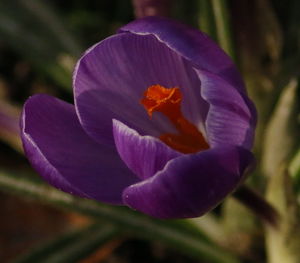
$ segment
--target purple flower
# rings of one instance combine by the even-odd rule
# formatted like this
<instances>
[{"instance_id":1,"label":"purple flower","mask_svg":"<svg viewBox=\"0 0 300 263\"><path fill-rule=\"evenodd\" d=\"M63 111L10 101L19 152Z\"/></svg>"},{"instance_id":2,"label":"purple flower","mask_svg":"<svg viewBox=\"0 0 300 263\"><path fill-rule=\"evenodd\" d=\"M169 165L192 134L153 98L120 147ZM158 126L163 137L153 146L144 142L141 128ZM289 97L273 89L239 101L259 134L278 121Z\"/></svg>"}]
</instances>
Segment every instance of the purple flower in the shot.
<instances>
[{"instance_id":1,"label":"purple flower","mask_svg":"<svg viewBox=\"0 0 300 263\"><path fill-rule=\"evenodd\" d=\"M118 33L98 43L89 49L78 62L74 73L73 82L75 106L48 95L35 95L26 101L21 120L22 138L25 152L33 167L52 185L66 192L112 204L125 205L155 217L164 218L180 218L200 216L214 207L243 181L245 172L252 165L253 157L250 151L253 142L256 117L254 106L247 96L241 77L230 58L210 39L205 34L177 22L164 18L148 17L130 23L120 29Z\"/></svg>"}]
</instances>

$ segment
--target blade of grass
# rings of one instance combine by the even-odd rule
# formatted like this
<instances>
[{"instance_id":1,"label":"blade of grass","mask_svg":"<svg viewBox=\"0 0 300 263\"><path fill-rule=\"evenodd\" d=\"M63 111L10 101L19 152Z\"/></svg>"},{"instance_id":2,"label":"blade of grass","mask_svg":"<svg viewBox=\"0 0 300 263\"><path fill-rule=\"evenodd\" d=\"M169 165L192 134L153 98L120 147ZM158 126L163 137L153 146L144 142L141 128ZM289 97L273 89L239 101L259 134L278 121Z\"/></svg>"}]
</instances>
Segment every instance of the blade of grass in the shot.
<instances>
[{"instance_id":1,"label":"blade of grass","mask_svg":"<svg viewBox=\"0 0 300 263\"><path fill-rule=\"evenodd\" d=\"M199 26L200 30L206 33L216 41L217 41L216 27L213 10L212 8L212 4L211 0L200 0L198 1L199 15Z\"/></svg>"},{"instance_id":2,"label":"blade of grass","mask_svg":"<svg viewBox=\"0 0 300 263\"><path fill-rule=\"evenodd\" d=\"M62 19L54 12L53 8L46 3L46 2L30 0L19 0L20 6L26 9L37 18L39 22L43 23L43 26L48 28L52 33L55 38L65 49L65 51L75 56L79 56L82 51L82 49L78 41L75 37L71 35L70 31L67 30L62 22Z\"/></svg>"},{"instance_id":3,"label":"blade of grass","mask_svg":"<svg viewBox=\"0 0 300 263\"><path fill-rule=\"evenodd\" d=\"M19 121L20 109L17 107L9 104L3 100L0 100L0 140L2 140L9 144L16 150L21 153L23 151L19 134Z\"/></svg>"},{"instance_id":4,"label":"blade of grass","mask_svg":"<svg viewBox=\"0 0 300 263\"><path fill-rule=\"evenodd\" d=\"M35 66L36 71L40 72L54 80L58 85L67 91L71 91L71 75L73 70L60 61L60 57L66 54L73 58L78 57L82 50L81 46L68 29L64 25L63 18L56 14L51 7L40 1L30 1L5 0L0 2L0 32L1 40L12 48Z\"/></svg>"},{"instance_id":5,"label":"blade of grass","mask_svg":"<svg viewBox=\"0 0 300 263\"><path fill-rule=\"evenodd\" d=\"M60 263L76 262L79 260L84 258L89 255L93 252L100 246L116 238L120 234L116 227L106 224L94 224L83 229L70 231L61 235L55 239L51 241L45 243L40 246L24 256L21 257L14 261L16 263L29 263L40 262L49 263L53 262Z\"/></svg>"},{"instance_id":6,"label":"blade of grass","mask_svg":"<svg viewBox=\"0 0 300 263\"><path fill-rule=\"evenodd\" d=\"M229 11L226 0L211 0L211 3L213 11L216 27L216 29L217 39L222 48L235 60L235 55L232 38L230 23L229 15Z\"/></svg>"},{"instance_id":7,"label":"blade of grass","mask_svg":"<svg viewBox=\"0 0 300 263\"><path fill-rule=\"evenodd\" d=\"M1 170L0 175L0 185L2 189L11 193L13 192L22 196L28 196L61 208L67 209L91 216L95 218L104 219L117 226L119 226L122 231L131 233L142 238L150 240L158 240L168 245L180 250L184 253L199 259L214 263L235 263L239 262L238 258L209 241L196 228L184 221L166 220L160 220L154 219L133 211L125 207L120 207L105 205L89 200L78 198L62 192L46 185L37 183L35 180L25 179Z\"/></svg>"}]
</instances>

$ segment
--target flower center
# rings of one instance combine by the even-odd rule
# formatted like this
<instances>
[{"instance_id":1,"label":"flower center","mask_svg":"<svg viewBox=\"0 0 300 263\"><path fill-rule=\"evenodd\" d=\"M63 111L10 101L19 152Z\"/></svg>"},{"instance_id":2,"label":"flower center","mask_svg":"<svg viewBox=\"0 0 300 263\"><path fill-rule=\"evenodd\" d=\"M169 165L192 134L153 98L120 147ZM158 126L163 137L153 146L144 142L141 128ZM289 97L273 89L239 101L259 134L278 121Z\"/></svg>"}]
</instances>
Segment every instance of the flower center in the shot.
<instances>
[{"instance_id":1,"label":"flower center","mask_svg":"<svg viewBox=\"0 0 300 263\"><path fill-rule=\"evenodd\" d=\"M178 87L172 88L166 88L158 84L150 86L144 93L144 97L141 99L141 103L145 108L151 119L152 113L156 111L164 114L173 124L177 130L178 134L167 133L160 135L159 139L172 148L183 153L194 153L199 151L208 149L209 147L203 136L196 126L187 120L183 115L181 111L181 107L182 95Z\"/></svg>"}]
</instances>

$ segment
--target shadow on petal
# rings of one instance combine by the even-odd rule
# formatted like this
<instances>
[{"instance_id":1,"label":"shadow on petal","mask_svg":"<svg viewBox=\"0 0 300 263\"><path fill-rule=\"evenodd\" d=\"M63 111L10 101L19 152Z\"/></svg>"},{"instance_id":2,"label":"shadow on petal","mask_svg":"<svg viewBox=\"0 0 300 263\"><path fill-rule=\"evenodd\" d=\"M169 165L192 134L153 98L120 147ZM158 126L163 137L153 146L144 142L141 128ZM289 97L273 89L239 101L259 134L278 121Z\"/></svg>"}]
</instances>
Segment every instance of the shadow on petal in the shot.
<instances>
[{"instance_id":1,"label":"shadow on petal","mask_svg":"<svg viewBox=\"0 0 300 263\"><path fill-rule=\"evenodd\" d=\"M21 119L22 139L26 154L32 165L44 179L54 186L67 192L109 203L118 204L122 204L121 194L124 188L133 183L137 182L138 178L129 170L120 158L114 148L101 145L91 139L84 131L80 125L76 115L74 106L53 97L46 95L35 95L26 102Z\"/></svg>"},{"instance_id":2,"label":"shadow on petal","mask_svg":"<svg viewBox=\"0 0 300 263\"><path fill-rule=\"evenodd\" d=\"M115 141L117 149L122 159L127 165L138 177L142 179L146 179L153 176L159 171L163 169L168 161L182 155L182 154L172 149L158 139L151 136L143 136L139 135L136 131L128 127L124 124L117 120L113 120L113 128Z\"/></svg>"},{"instance_id":3,"label":"shadow on petal","mask_svg":"<svg viewBox=\"0 0 300 263\"><path fill-rule=\"evenodd\" d=\"M240 147L233 146L229 147L216 148L195 154L182 156L172 160L166 165L165 169L159 172L154 176L146 180L131 186L124 190L123 195L124 203L131 207L154 217L163 218L180 218L197 217L202 215L212 209L237 187L244 178L244 171L253 163L253 157L251 152Z\"/></svg>"}]
</instances>

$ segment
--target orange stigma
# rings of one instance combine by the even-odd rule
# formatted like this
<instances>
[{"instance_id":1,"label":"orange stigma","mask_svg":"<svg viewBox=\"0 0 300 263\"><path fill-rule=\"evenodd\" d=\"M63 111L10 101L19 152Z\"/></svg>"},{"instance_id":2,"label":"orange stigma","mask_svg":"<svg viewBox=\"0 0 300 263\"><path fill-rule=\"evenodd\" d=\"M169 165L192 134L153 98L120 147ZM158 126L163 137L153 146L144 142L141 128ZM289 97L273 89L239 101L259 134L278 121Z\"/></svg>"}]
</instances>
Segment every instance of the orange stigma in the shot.
<instances>
[{"instance_id":1,"label":"orange stigma","mask_svg":"<svg viewBox=\"0 0 300 263\"><path fill-rule=\"evenodd\" d=\"M199 151L208 149L210 147L199 130L190 122L184 117L181 111L181 107L182 95L179 88L166 88L162 86L157 84L149 87L144 93L144 98L140 99L142 103L151 119L153 112L157 111L162 113L169 118L178 131L178 134L167 133L160 135L159 139L172 148L183 153L194 153Z\"/></svg>"}]
</instances>

